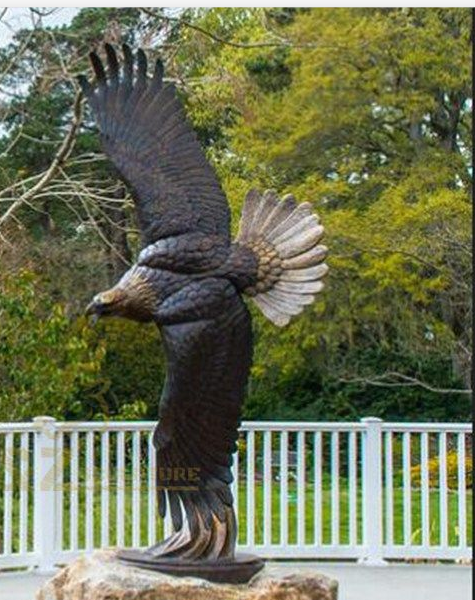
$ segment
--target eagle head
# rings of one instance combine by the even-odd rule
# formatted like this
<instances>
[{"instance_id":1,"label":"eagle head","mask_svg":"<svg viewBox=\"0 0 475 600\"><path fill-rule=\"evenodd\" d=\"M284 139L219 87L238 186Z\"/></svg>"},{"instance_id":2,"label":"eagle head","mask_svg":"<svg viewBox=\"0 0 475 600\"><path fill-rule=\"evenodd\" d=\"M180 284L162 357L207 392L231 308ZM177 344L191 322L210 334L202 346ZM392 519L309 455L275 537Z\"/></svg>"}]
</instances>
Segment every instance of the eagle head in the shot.
<instances>
[{"instance_id":1,"label":"eagle head","mask_svg":"<svg viewBox=\"0 0 475 600\"><path fill-rule=\"evenodd\" d=\"M121 316L122 309L124 308L125 296L123 290L111 289L95 295L93 299L86 308L85 314L95 317L95 320L102 316L110 316L114 315Z\"/></svg>"},{"instance_id":2,"label":"eagle head","mask_svg":"<svg viewBox=\"0 0 475 600\"><path fill-rule=\"evenodd\" d=\"M153 299L149 289L145 290L149 293L144 293L143 285L139 287L137 279L129 279L125 282L129 285L119 285L96 295L86 308L85 314L92 316L94 324L100 317L107 316L116 316L123 317L142 322L147 322L153 320L153 310L154 306Z\"/></svg>"}]
</instances>

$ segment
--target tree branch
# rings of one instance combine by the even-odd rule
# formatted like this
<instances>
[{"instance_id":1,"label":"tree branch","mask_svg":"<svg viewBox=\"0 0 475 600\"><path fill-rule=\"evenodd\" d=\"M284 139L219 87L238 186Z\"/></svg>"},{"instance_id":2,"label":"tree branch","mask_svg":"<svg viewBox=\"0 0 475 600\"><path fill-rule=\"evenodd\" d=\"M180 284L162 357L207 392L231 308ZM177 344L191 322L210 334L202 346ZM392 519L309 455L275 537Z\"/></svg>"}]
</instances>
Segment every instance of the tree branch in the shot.
<instances>
[{"instance_id":1,"label":"tree branch","mask_svg":"<svg viewBox=\"0 0 475 600\"><path fill-rule=\"evenodd\" d=\"M175 23L196 31L201 34L209 38L215 42L237 48L244 49L282 47L309 48L314 48L321 47L321 45L309 43L305 44L295 44L288 40L277 42L265 42L245 43L229 41L207 30L200 26L179 17L173 17L154 12L149 8L142 8L141 6L140 10L149 16L160 19L169 23Z\"/></svg>"},{"instance_id":2,"label":"tree branch","mask_svg":"<svg viewBox=\"0 0 475 600\"><path fill-rule=\"evenodd\" d=\"M434 393L445 394L472 394L472 389L463 389L443 388L435 387L414 377L409 376L396 372L387 372L383 374L372 378L358 377L349 379L341 378L338 380L344 383L360 383L366 385L370 385L378 387L420 387Z\"/></svg>"},{"instance_id":3,"label":"tree branch","mask_svg":"<svg viewBox=\"0 0 475 600\"><path fill-rule=\"evenodd\" d=\"M73 108L73 117L70 129L53 159L49 167L35 184L23 194L15 200L0 218L0 227L4 225L13 215L14 212L22 205L31 201L54 177L59 169L68 158L73 148L82 113L81 107L82 95L78 92L75 98Z\"/></svg>"}]
</instances>

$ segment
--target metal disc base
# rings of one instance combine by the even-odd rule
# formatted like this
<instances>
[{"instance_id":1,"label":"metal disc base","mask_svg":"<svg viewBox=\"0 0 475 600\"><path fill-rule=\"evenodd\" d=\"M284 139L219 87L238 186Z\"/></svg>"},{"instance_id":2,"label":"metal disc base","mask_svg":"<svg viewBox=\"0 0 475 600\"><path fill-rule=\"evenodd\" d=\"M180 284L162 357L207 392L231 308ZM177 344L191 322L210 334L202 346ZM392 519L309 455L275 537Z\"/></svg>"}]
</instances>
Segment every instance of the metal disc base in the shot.
<instances>
[{"instance_id":1,"label":"metal disc base","mask_svg":"<svg viewBox=\"0 0 475 600\"><path fill-rule=\"evenodd\" d=\"M264 562L261 558L247 554L238 554L232 559L224 559L209 561L188 561L184 559L157 557L145 551L132 550L122 550L117 553L117 557L120 562L133 566L163 573L167 575L179 577L195 577L207 580L214 583L242 584L247 582L264 567Z\"/></svg>"}]
</instances>

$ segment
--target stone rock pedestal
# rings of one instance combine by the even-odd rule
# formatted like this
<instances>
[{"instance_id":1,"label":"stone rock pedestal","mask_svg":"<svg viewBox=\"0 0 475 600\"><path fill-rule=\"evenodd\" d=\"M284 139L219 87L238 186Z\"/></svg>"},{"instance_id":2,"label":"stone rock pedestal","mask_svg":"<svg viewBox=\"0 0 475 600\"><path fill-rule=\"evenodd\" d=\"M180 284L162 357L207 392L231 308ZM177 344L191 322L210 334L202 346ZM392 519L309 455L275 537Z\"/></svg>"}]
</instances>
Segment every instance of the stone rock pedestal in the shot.
<instances>
[{"instance_id":1,"label":"stone rock pedestal","mask_svg":"<svg viewBox=\"0 0 475 600\"><path fill-rule=\"evenodd\" d=\"M174 577L121 564L116 558L114 551L101 551L87 557L81 557L60 571L37 592L36 600L337 600L337 582L317 573L312 576L295 575L283 577L270 576L263 571L246 585L214 584L198 578Z\"/></svg>"}]
</instances>

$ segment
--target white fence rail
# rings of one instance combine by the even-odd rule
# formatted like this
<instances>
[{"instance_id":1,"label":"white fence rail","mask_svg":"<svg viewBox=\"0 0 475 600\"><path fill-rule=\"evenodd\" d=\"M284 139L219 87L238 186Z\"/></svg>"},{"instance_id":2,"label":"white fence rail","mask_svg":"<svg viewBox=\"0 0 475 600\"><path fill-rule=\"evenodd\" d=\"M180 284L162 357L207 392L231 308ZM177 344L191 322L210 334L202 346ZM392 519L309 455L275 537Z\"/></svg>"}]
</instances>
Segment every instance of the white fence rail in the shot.
<instances>
[{"instance_id":1,"label":"white fence rail","mask_svg":"<svg viewBox=\"0 0 475 600\"><path fill-rule=\"evenodd\" d=\"M356 423L311 423L249 422L242 425L238 452L235 456L233 490L239 522L238 548L271 558L356 559L374 565L389 559L468 559L471 555L471 525L467 508L471 499L471 428L465 424L398 424L368 418ZM170 532L170 522L162 523L155 511L154 481L155 459L151 444L152 422L58 422L48 417L39 417L32 423L0 424L0 568L35 566L46 571L94 548L113 546L147 547Z\"/></svg>"}]
</instances>

